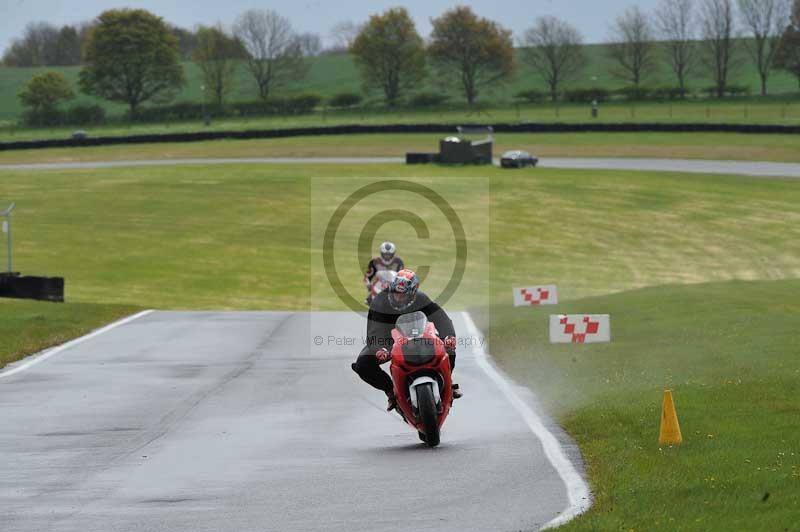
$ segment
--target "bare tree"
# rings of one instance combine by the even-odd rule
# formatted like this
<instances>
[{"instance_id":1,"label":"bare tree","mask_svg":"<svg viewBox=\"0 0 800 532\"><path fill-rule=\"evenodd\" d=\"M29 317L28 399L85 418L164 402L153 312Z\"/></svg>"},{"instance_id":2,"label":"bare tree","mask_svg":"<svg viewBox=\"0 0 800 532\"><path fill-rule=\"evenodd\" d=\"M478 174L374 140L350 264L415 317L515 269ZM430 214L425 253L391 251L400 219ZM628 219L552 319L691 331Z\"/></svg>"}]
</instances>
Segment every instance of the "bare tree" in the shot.
<instances>
[{"instance_id":1,"label":"bare tree","mask_svg":"<svg viewBox=\"0 0 800 532\"><path fill-rule=\"evenodd\" d=\"M22 37L14 40L4 55L4 63L8 66L19 66L24 67L35 66L56 65L59 61L59 28L45 22L31 22L25 28Z\"/></svg>"},{"instance_id":2,"label":"bare tree","mask_svg":"<svg viewBox=\"0 0 800 532\"><path fill-rule=\"evenodd\" d=\"M319 55L322 49L322 44L321 37L315 33L304 33L298 36L298 37L304 56L309 57L313 57Z\"/></svg>"},{"instance_id":3,"label":"bare tree","mask_svg":"<svg viewBox=\"0 0 800 532\"><path fill-rule=\"evenodd\" d=\"M333 48L335 50L349 50L361 30L361 26L349 20L347 21L342 21L334 25L331 30L330 36L334 43Z\"/></svg>"},{"instance_id":4,"label":"bare tree","mask_svg":"<svg viewBox=\"0 0 800 532\"><path fill-rule=\"evenodd\" d=\"M226 32L219 23L216 27L199 26L194 34L196 43L193 55L193 60L198 66L203 74L204 86L212 93L216 106L222 106L226 96L233 88L237 65L244 55L241 43Z\"/></svg>"},{"instance_id":5,"label":"bare tree","mask_svg":"<svg viewBox=\"0 0 800 532\"><path fill-rule=\"evenodd\" d=\"M742 22L749 31L752 38L745 41L747 49L756 65L761 81L761 95L767 95L767 81L775 59L783 32L790 21L790 5L788 0L738 0L739 11Z\"/></svg>"},{"instance_id":6,"label":"bare tree","mask_svg":"<svg viewBox=\"0 0 800 532\"><path fill-rule=\"evenodd\" d=\"M694 35L693 7L692 0L662 0L655 12L655 21L659 36L663 41L663 48L669 64L677 78L681 96L684 99L686 92L686 78L696 64L694 52Z\"/></svg>"},{"instance_id":7,"label":"bare tree","mask_svg":"<svg viewBox=\"0 0 800 532\"><path fill-rule=\"evenodd\" d=\"M551 100L556 102L559 90L563 83L576 77L585 66L586 60L582 46L582 38L578 30L568 23L551 16L544 16L537 19L534 26L526 31L523 40L524 49L523 58L546 82L550 90Z\"/></svg>"},{"instance_id":8,"label":"bare tree","mask_svg":"<svg viewBox=\"0 0 800 532\"><path fill-rule=\"evenodd\" d=\"M651 72L655 66L654 47L654 37L651 25L646 15L638 6L630 8L617 18L611 29L611 41L608 49L610 57L617 63L618 69L611 73L616 76L629 82L638 87L645 76Z\"/></svg>"},{"instance_id":9,"label":"bare tree","mask_svg":"<svg viewBox=\"0 0 800 532\"><path fill-rule=\"evenodd\" d=\"M733 0L703 0L702 9L702 45L704 49L703 60L710 69L715 85L717 97L722 99L726 90L728 78L732 69L737 65L736 58L735 27Z\"/></svg>"},{"instance_id":10,"label":"bare tree","mask_svg":"<svg viewBox=\"0 0 800 532\"><path fill-rule=\"evenodd\" d=\"M294 80L300 79L306 75L307 67L303 59L303 53L299 40L293 31L289 20L270 10L250 10L240 15L234 27L234 34L244 46L247 53L247 67L257 84L261 98L267 98L272 90Z\"/></svg>"}]
</instances>

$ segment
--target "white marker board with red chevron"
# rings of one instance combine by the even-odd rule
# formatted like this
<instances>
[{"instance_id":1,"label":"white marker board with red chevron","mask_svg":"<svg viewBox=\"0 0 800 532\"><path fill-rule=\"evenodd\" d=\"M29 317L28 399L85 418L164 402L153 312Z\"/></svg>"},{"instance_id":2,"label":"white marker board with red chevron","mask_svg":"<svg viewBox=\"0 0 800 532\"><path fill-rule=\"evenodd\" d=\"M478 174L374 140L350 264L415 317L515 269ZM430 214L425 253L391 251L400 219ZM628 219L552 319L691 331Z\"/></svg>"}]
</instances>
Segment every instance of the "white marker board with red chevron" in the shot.
<instances>
[{"instance_id":1,"label":"white marker board with red chevron","mask_svg":"<svg viewBox=\"0 0 800 532\"><path fill-rule=\"evenodd\" d=\"M517 288L513 288L514 306L525 306L548 305L557 304L557 290L556 285L538 285L534 286Z\"/></svg>"},{"instance_id":2,"label":"white marker board with red chevron","mask_svg":"<svg viewBox=\"0 0 800 532\"><path fill-rule=\"evenodd\" d=\"M610 342L611 338L610 325L610 314L574 314L562 315L550 315L549 334L551 343L589 343Z\"/></svg>"}]
</instances>

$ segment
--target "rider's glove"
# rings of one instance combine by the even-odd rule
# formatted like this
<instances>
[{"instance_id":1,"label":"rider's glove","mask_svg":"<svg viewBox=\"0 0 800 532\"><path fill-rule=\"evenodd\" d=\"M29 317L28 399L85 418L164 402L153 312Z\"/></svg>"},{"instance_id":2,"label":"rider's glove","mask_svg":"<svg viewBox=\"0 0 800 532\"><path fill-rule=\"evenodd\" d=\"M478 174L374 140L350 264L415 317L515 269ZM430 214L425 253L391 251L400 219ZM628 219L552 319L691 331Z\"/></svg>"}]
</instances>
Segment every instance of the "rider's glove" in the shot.
<instances>
[{"instance_id":1,"label":"rider's glove","mask_svg":"<svg viewBox=\"0 0 800 532\"><path fill-rule=\"evenodd\" d=\"M454 352L457 346L457 341L455 336L448 336L443 339L445 349L449 352Z\"/></svg>"},{"instance_id":2,"label":"rider's glove","mask_svg":"<svg viewBox=\"0 0 800 532\"><path fill-rule=\"evenodd\" d=\"M382 348L377 350L375 354L379 364L383 364L391 359L391 354L386 348Z\"/></svg>"}]
</instances>

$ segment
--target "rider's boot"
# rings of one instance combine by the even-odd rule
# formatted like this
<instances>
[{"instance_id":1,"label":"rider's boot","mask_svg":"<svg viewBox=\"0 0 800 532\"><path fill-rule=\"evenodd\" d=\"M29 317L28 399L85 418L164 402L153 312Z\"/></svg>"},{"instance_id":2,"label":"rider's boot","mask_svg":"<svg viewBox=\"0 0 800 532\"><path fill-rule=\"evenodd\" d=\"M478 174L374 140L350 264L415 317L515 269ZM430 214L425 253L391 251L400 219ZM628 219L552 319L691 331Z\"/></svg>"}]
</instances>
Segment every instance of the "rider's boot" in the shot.
<instances>
[{"instance_id":1,"label":"rider's boot","mask_svg":"<svg viewBox=\"0 0 800 532\"><path fill-rule=\"evenodd\" d=\"M388 404L387 405L387 412L391 412L392 410L396 409L398 405L396 396L392 391L391 393L387 393Z\"/></svg>"},{"instance_id":2,"label":"rider's boot","mask_svg":"<svg viewBox=\"0 0 800 532\"><path fill-rule=\"evenodd\" d=\"M459 384L453 383L452 386L453 398L456 399L460 398L464 395L463 394L460 390Z\"/></svg>"}]
</instances>

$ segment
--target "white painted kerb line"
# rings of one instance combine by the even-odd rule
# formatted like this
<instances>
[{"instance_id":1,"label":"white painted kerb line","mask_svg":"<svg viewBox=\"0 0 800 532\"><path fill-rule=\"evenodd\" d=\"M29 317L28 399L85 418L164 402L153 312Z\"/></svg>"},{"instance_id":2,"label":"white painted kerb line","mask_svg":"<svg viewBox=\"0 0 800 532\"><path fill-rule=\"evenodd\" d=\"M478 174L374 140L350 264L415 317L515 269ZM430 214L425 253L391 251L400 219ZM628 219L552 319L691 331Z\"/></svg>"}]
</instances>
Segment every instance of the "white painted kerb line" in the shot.
<instances>
[{"instance_id":1,"label":"white painted kerb line","mask_svg":"<svg viewBox=\"0 0 800 532\"><path fill-rule=\"evenodd\" d=\"M489 360L486 352L481 344L477 343L474 347L474 351L477 364L495 383L523 418L530 429L541 442L546 456L565 484L569 502L569 506L557 517L543 525L543 529L560 526L588 509L591 504L591 494L588 486L564 452L556 437L548 430L539 417L528 404L517 395L509 381L502 376ZM476 338L481 335L468 312L462 312L469 335Z\"/></svg>"},{"instance_id":2,"label":"white painted kerb line","mask_svg":"<svg viewBox=\"0 0 800 532\"><path fill-rule=\"evenodd\" d=\"M5 371L0 371L0 379L14 375L42 362L74 346L96 337L115 328L119 327L154 312L154 309L146 310L111 323L86 335L80 337L46 351L40 355L31 357L30 359Z\"/></svg>"}]
</instances>

